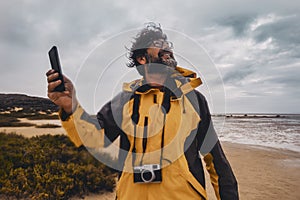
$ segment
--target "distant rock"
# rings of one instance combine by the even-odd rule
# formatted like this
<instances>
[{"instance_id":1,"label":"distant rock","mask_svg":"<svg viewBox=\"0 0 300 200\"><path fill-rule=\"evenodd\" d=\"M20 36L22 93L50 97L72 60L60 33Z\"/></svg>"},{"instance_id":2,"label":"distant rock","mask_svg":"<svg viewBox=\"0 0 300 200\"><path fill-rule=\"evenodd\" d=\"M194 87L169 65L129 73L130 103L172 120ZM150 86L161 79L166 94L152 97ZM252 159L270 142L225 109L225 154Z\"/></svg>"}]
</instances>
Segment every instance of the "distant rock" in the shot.
<instances>
[{"instance_id":1,"label":"distant rock","mask_svg":"<svg viewBox=\"0 0 300 200\"><path fill-rule=\"evenodd\" d=\"M29 96L24 94L0 94L0 112L11 111L17 112L20 111L28 113L44 112L49 114L50 113L57 112L58 110L58 106L57 106L48 99L46 98Z\"/></svg>"}]
</instances>

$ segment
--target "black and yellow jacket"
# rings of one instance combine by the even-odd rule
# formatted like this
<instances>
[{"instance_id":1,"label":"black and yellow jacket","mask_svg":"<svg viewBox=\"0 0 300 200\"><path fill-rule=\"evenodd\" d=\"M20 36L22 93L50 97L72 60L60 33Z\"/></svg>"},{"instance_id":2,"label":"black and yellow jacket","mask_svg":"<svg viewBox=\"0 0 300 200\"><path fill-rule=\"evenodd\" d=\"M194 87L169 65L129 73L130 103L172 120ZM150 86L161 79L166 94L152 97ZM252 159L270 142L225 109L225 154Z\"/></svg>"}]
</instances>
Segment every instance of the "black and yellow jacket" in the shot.
<instances>
[{"instance_id":1,"label":"black and yellow jacket","mask_svg":"<svg viewBox=\"0 0 300 200\"><path fill-rule=\"evenodd\" d=\"M203 156L217 199L238 200L238 192L236 179L222 149L212 125L210 113L204 96L194 89L201 84L200 78L196 78L196 74L191 71L177 67L178 74L173 74L163 89L152 88L141 79L128 84L124 84L123 91L101 109L97 115L97 119L90 117L79 104L73 114L62 120L62 125L76 146L84 145L91 148L106 147L120 137L119 161L120 177L117 186L117 198L123 200L136 199L141 200L153 200L164 199L171 200L207 199L204 174L201 158ZM133 167L145 164L162 164L162 183L135 184L133 178Z\"/></svg>"}]
</instances>

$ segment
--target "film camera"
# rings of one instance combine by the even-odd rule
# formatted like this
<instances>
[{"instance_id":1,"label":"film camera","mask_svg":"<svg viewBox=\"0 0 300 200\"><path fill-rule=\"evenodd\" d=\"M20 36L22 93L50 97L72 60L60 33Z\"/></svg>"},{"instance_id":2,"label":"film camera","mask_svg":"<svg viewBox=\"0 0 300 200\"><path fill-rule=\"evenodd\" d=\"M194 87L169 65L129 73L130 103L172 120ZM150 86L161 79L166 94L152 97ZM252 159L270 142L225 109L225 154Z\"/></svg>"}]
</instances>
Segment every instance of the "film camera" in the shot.
<instances>
[{"instance_id":1,"label":"film camera","mask_svg":"<svg viewBox=\"0 0 300 200\"><path fill-rule=\"evenodd\" d=\"M149 165L135 166L134 169L134 183L158 183L162 181L162 179L161 168L159 164L147 164Z\"/></svg>"}]
</instances>

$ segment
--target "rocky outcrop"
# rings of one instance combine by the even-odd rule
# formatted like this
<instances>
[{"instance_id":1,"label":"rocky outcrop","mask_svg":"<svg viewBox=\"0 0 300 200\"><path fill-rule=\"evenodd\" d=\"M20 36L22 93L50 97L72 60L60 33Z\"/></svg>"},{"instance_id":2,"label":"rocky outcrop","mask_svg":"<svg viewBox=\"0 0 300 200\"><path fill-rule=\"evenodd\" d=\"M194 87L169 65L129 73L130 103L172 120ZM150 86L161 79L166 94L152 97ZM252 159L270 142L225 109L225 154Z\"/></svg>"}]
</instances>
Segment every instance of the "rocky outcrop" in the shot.
<instances>
[{"instance_id":1,"label":"rocky outcrop","mask_svg":"<svg viewBox=\"0 0 300 200\"><path fill-rule=\"evenodd\" d=\"M58 111L58 107L49 100L50 99L39 97L28 96L24 94L0 94L0 112L9 111L16 111L21 110L24 112L29 113L44 112L48 114Z\"/></svg>"}]
</instances>

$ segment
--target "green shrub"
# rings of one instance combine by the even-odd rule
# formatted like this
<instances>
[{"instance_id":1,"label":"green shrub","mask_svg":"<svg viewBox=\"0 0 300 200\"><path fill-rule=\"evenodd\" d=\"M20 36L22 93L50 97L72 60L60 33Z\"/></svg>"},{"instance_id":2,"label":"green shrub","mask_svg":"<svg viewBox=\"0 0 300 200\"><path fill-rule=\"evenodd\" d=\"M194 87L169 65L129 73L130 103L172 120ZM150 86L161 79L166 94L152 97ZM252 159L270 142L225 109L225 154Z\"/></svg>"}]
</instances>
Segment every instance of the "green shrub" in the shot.
<instances>
[{"instance_id":1,"label":"green shrub","mask_svg":"<svg viewBox=\"0 0 300 200\"><path fill-rule=\"evenodd\" d=\"M67 199L73 196L81 196L90 193L97 193L101 191L113 191L115 184L116 172L102 164L92 156L84 147L76 148L67 136L61 135L46 135L29 138L14 134L0 133L0 196L11 197L18 199L20 198L41 199ZM101 156L108 157L106 153ZM112 163L116 161L110 158Z\"/></svg>"},{"instance_id":2,"label":"green shrub","mask_svg":"<svg viewBox=\"0 0 300 200\"><path fill-rule=\"evenodd\" d=\"M17 127L30 126L34 126L34 124L26 122L20 122L20 120L14 117L6 115L0 115L0 127Z\"/></svg>"},{"instance_id":3,"label":"green shrub","mask_svg":"<svg viewBox=\"0 0 300 200\"><path fill-rule=\"evenodd\" d=\"M58 128L62 126L55 124L50 124L48 123L46 124L37 125L34 127L39 128Z\"/></svg>"},{"instance_id":4,"label":"green shrub","mask_svg":"<svg viewBox=\"0 0 300 200\"><path fill-rule=\"evenodd\" d=\"M30 120L36 120L51 119L59 119L58 115L53 115L43 114L35 113L34 115L30 115L30 114L22 116L25 117Z\"/></svg>"},{"instance_id":5,"label":"green shrub","mask_svg":"<svg viewBox=\"0 0 300 200\"><path fill-rule=\"evenodd\" d=\"M15 112L5 113L0 114L0 119L3 118L11 117L12 118L26 118L32 120L50 119L59 119L58 115L47 114L43 114L36 112L28 112L19 111Z\"/></svg>"}]
</instances>

